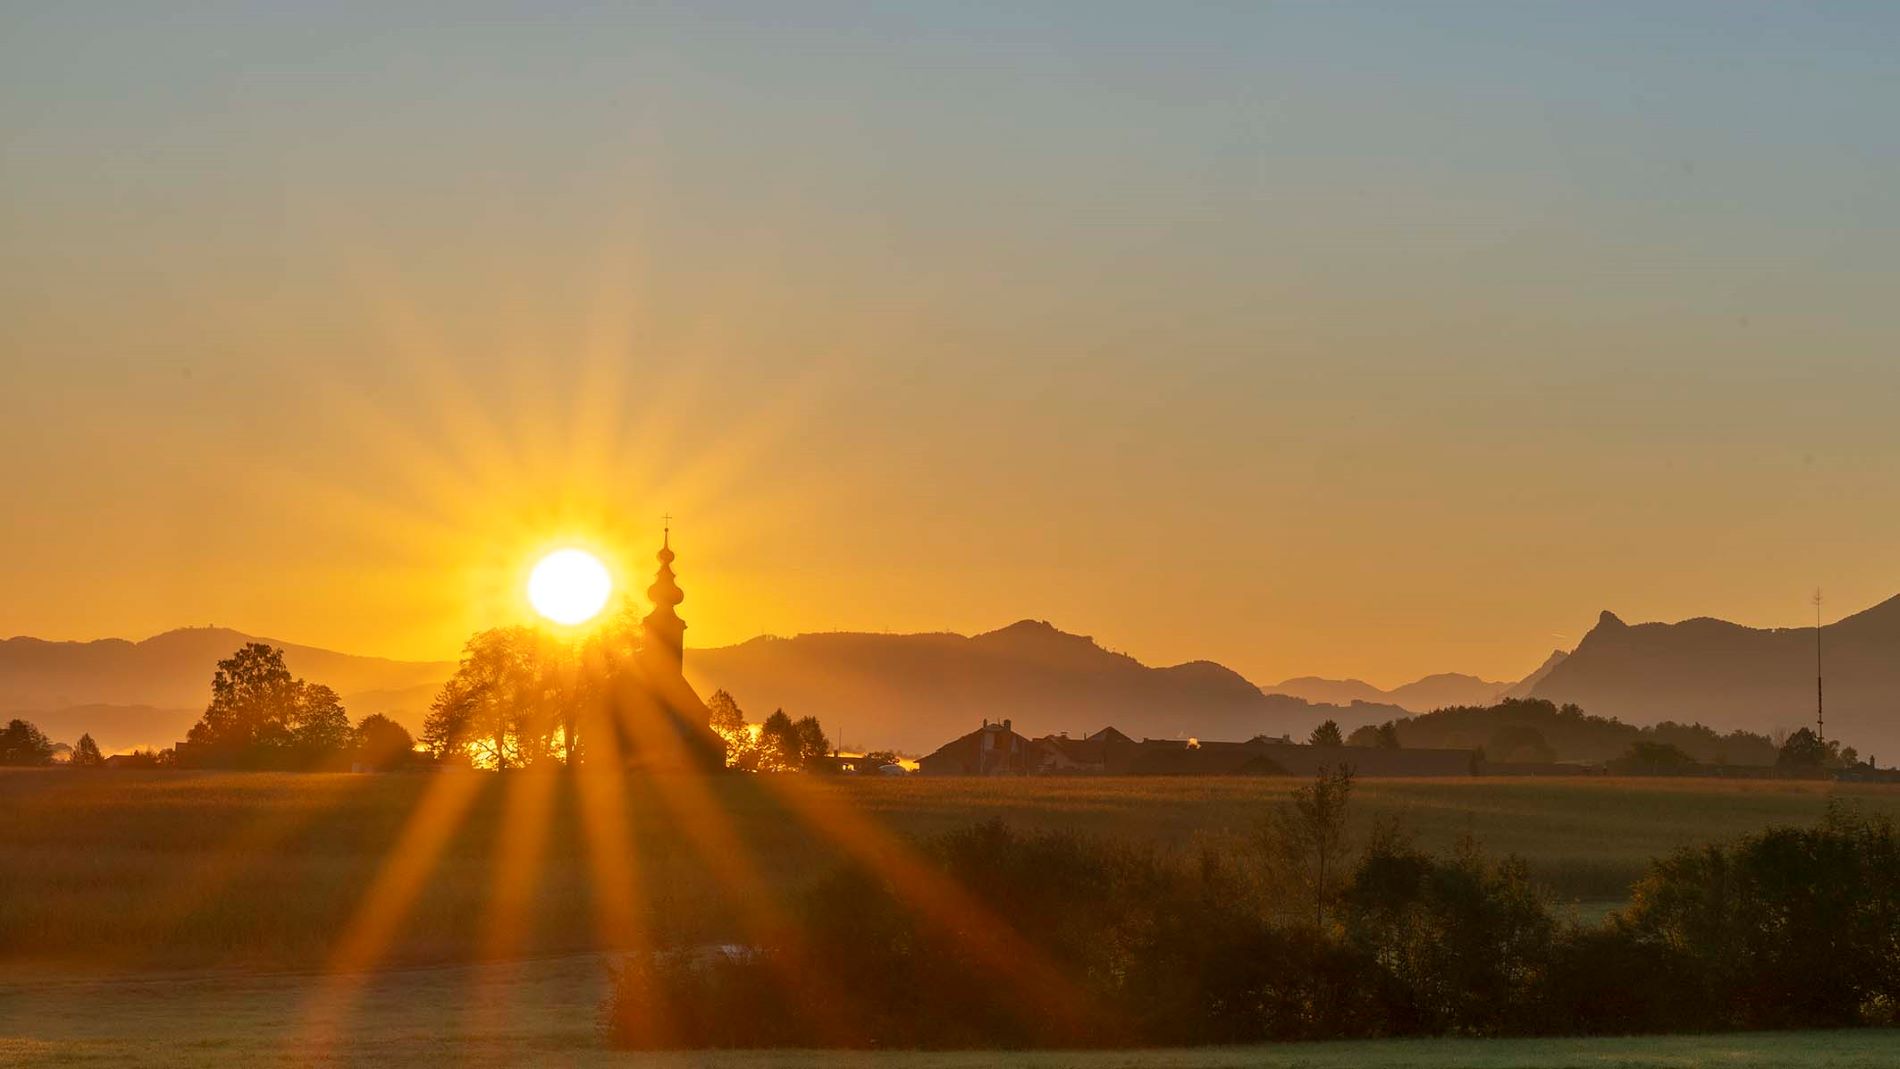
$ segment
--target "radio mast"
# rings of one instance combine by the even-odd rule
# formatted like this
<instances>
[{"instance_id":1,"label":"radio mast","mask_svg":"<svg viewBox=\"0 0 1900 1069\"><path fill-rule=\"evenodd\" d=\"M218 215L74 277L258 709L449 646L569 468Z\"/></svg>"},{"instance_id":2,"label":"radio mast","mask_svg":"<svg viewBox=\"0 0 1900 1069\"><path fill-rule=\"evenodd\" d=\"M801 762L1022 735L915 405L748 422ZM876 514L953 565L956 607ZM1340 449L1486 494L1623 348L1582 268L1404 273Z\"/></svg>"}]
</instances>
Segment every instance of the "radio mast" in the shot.
<instances>
[{"instance_id":1,"label":"radio mast","mask_svg":"<svg viewBox=\"0 0 1900 1069\"><path fill-rule=\"evenodd\" d=\"M1812 599L1815 607L1815 649L1816 673L1816 723L1817 739L1825 743L1822 670L1821 621L1822 591L1817 587Z\"/></svg>"}]
</instances>

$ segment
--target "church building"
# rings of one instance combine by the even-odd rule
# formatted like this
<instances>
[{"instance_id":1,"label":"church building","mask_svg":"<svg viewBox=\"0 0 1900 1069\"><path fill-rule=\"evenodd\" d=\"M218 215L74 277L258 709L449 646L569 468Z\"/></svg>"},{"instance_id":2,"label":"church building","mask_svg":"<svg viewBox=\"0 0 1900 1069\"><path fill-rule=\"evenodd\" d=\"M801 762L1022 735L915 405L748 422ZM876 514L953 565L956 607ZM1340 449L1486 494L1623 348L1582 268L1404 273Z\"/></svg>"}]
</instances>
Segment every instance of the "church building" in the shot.
<instances>
[{"instance_id":1,"label":"church building","mask_svg":"<svg viewBox=\"0 0 1900 1069\"><path fill-rule=\"evenodd\" d=\"M656 578L646 591L654 609L643 618L637 678L616 687L612 696L620 752L630 766L654 769L679 768L724 769L725 741L708 726L709 710L683 675L685 623L676 611L685 598L671 565L677 557L670 547L670 528L664 532Z\"/></svg>"}]
</instances>

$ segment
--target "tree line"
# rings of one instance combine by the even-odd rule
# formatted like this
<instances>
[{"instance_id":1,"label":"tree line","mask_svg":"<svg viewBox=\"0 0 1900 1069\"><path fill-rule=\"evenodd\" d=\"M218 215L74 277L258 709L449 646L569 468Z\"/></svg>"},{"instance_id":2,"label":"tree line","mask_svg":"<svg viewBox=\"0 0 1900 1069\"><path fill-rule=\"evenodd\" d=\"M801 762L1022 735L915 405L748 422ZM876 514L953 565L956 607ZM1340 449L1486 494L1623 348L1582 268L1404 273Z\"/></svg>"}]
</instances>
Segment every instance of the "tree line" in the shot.
<instances>
[{"instance_id":1,"label":"tree line","mask_svg":"<svg viewBox=\"0 0 1900 1069\"><path fill-rule=\"evenodd\" d=\"M379 712L352 723L339 696L328 686L296 677L286 666L282 649L250 642L216 665L209 705L188 733L182 751L141 751L114 761L132 767L163 767L178 763L196 767L292 770L377 769L459 765L493 770L582 764L590 732L615 729L608 710L617 687L646 685L638 674L639 633L631 615L611 622L579 644L558 641L537 628L513 627L486 630L471 637L456 670L434 698L419 743L402 724ZM759 723L750 723L731 695L721 690L712 696L704 729L725 742L727 766L753 772L818 771L830 768L831 743L817 717L795 719L779 709ZM69 748L52 742L33 724L17 718L0 731L0 765L51 765L68 749L72 767L97 766L105 760L89 734Z\"/></svg>"},{"instance_id":2,"label":"tree line","mask_svg":"<svg viewBox=\"0 0 1900 1069\"><path fill-rule=\"evenodd\" d=\"M1058 832L1023 833L992 820L920 844L922 862L981 909L949 925L924 918L910 894L918 880L848 865L817 882L799 907L792 937L739 951L662 953L625 962L604 1010L606 1032L621 1047L761 1047L976 1048L1184 1045L1402 1036L1509 1036L1891 1025L1899 1018L1900 839L1891 823L1835 807L1817 827L1782 827L1654 861L1623 910L1596 924L1565 917L1538 889L1521 859L1491 857L1469 839L1445 856L1422 851L1395 825L1349 834L1350 775L1330 772L1263 819L1254 851L1183 858L1128 843ZM1013 947L1006 962L975 952L983 945Z\"/></svg>"},{"instance_id":3,"label":"tree line","mask_svg":"<svg viewBox=\"0 0 1900 1069\"><path fill-rule=\"evenodd\" d=\"M1561 761L1600 765L1615 774L1648 775L1744 774L1753 768L1788 776L1817 776L1837 772L1874 771L1873 760L1836 740L1823 740L1809 727L1773 736L1737 730L1723 734L1705 725L1666 721L1644 728L1589 714L1574 704L1558 705L1545 699L1505 699L1491 706L1452 706L1417 716L1364 725L1343 736L1336 722L1329 719L1316 727L1307 740L1312 745L1387 748L1419 747L1475 750L1488 763L1552 764Z\"/></svg>"}]
</instances>

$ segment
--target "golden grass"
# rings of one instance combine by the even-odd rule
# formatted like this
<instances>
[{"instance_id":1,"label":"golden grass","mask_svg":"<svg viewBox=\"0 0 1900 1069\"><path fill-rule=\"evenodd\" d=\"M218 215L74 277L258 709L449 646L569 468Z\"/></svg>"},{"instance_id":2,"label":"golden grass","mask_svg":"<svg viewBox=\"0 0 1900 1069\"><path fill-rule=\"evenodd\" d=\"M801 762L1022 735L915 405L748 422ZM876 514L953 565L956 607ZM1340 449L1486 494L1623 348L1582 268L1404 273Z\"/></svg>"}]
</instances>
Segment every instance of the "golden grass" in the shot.
<instances>
[{"instance_id":1,"label":"golden grass","mask_svg":"<svg viewBox=\"0 0 1900 1069\"><path fill-rule=\"evenodd\" d=\"M842 811L896 837L926 835L994 815L1021 825L1127 836L1178 849L1244 850L1258 822L1296 783L1278 779L845 779L720 777L700 786L728 819L719 834L749 858L751 894L739 894L722 874L732 860L709 850L673 780L629 779L614 819L602 819L599 799L562 777L547 794L544 839L526 851L511 828L507 798L522 793L511 776L475 775L455 826L439 830L439 856L406 872L402 915L376 918L381 963L460 961L479 956L569 953L622 946L634 936L709 942L743 934L762 894L791 895L842 855L838 840L795 815ZM369 894L438 776L51 771L0 772L0 960L13 966L147 969L229 964L312 969L335 959ZM1619 900L1649 859L1675 847L1817 817L1830 798L1849 799L1877 813L1900 814L1900 788L1802 782L1491 778L1488 780L1362 780L1354 801L1358 821L1396 814L1432 849L1470 833L1496 853L1520 853L1559 897L1599 906ZM629 842L619 865L588 849L588 835L623 824ZM626 912L634 903L641 915L604 940L600 918ZM508 868L527 856L538 857L539 878ZM601 887L602 875L614 873L639 885Z\"/></svg>"}]
</instances>

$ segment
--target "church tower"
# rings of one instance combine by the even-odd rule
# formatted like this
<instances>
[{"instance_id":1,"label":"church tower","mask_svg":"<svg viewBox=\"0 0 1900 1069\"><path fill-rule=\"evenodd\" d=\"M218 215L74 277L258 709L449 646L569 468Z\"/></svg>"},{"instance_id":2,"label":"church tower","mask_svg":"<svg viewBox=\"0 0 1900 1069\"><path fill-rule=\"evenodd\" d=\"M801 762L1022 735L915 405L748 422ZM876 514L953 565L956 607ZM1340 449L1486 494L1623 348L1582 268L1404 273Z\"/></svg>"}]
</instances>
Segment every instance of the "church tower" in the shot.
<instances>
[{"instance_id":1,"label":"church tower","mask_svg":"<svg viewBox=\"0 0 1900 1069\"><path fill-rule=\"evenodd\" d=\"M674 609L685 599L671 566L676 556L670 548L670 526L663 532L663 546L656 556L660 564L655 580L646 592L655 608L643 620L648 650L654 664L666 666L676 675L683 672L683 633L686 626Z\"/></svg>"}]
</instances>

